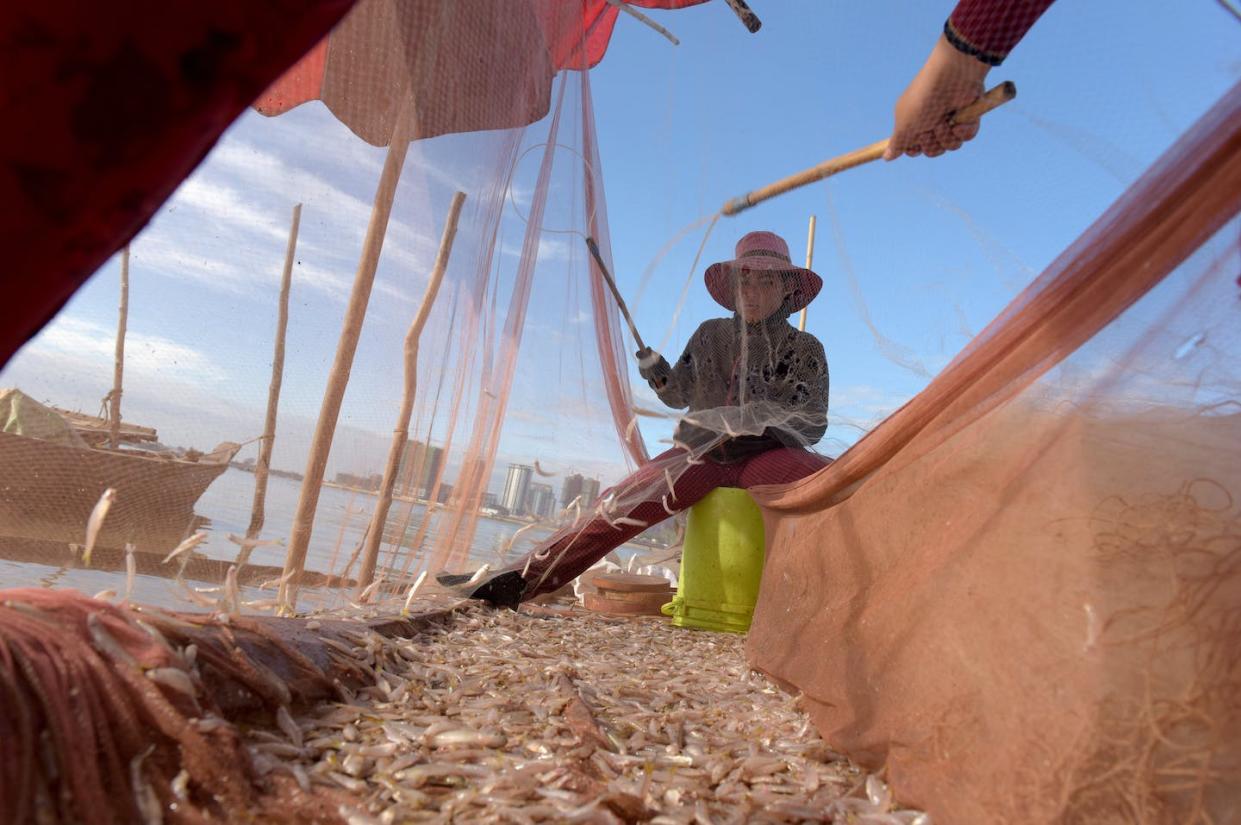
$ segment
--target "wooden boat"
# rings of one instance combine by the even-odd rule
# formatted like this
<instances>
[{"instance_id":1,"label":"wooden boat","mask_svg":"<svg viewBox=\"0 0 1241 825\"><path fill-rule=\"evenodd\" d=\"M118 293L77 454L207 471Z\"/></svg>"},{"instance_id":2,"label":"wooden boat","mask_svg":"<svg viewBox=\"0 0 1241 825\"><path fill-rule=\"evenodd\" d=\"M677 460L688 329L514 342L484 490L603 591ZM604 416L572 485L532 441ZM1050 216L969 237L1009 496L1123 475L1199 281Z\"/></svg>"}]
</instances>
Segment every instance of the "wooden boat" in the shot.
<instances>
[{"instance_id":1,"label":"wooden boat","mask_svg":"<svg viewBox=\"0 0 1241 825\"><path fill-rule=\"evenodd\" d=\"M37 423L19 433L12 414L0 435L0 535L81 541L89 515L106 488L116 489L114 503L108 514L100 542L127 541L140 534L180 533L192 520L194 503L227 468L240 445L225 441L209 453L127 448L125 444L156 442L155 429L126 426L120 449L104 448L98 434L108 430L101 420L79 414L66 416L12 389L3 394L13 401L10 411L20 405L26 422L37 416Z\"/></svg>"}]
</instances>

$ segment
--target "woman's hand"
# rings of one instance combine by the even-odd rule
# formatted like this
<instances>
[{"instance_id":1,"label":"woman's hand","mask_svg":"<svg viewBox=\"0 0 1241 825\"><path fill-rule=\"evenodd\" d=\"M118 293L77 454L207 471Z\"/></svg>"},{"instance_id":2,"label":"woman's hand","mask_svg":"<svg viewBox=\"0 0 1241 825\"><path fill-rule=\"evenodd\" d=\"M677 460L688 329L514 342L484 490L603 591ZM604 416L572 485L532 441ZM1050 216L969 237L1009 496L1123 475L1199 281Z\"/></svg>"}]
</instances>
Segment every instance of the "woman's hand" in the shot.
<instances>
[{"instance_id":1,"label":"woman's hand","mask_svg":"<svg viewBox=\"0 0 1241 825\"><path fill-rule=\"evenodd\" d=\"M895 107L895 124L884 159L892 160L902 155L935 157L958 148L977 134L979 127L978 123L951 124L951 114L981 97L984 92L984 81L990 66L958 50L941 34L927 61L899 98Z\"/></svg>"}]
</instances>

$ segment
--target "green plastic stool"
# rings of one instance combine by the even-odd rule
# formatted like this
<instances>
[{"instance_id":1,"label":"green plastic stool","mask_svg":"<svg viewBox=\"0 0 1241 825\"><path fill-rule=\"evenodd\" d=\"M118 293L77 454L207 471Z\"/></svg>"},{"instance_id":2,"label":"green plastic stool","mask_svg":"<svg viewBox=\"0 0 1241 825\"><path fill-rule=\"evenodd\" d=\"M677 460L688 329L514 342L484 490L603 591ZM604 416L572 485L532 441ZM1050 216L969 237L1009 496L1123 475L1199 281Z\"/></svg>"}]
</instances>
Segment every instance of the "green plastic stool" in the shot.
<instances>
[{"instance_id":1,"label":"green plastic stool","mask_svg":"<svg viewBox=\"0 0 1241 825\"><path fill-rule=\"evenodd\" d=\"M742 633L749 629L758 595L764 560L764 531L761 512L746 490L735 488L717 488L690 509L682 555L677 596L662 608L662 614L673 617L673 624L683 627Z\"/></svg>"}]
</instances>

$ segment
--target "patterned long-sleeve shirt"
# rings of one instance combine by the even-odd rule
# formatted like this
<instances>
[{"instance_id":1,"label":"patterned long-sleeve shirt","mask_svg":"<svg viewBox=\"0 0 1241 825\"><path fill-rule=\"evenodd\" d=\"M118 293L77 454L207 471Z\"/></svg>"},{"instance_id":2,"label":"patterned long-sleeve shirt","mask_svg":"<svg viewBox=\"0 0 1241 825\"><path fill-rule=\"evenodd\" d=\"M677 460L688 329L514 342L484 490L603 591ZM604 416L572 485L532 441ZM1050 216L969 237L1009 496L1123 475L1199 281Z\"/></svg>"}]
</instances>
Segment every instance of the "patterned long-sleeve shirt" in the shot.
<instances>
[{"instance_id":1,"label":"patterned long-sleeve shirt","mask_svg":"<svg viewBox=\"0 0 1241 825\"><path fill-rule=\"evenodd\" d=\"M782 313L759 324L745 325L738 317L707 320L695 331L675 366L663 359L642 372L661 400L672 408L688 408L689 414L679 423L674 440L695 450L712 445L705 455L724 464L776 446L809 446L821 439L826 429L829 391L829 370L824 348L817 338L790 325ZM708 416L694 416L699 411L712 411Z\"/></svg>"},{"instance_id":2,"label":"patterned long-sleeve shirt","mask_svg":"<svg viewBox=\"0 0 1241 825\"><path fill-rule=\"evenodd\" d=\"M960 0L944 25L944 36L955 48L989 65L998 66L1054 0Z\"/></svg>"}]
</instances>

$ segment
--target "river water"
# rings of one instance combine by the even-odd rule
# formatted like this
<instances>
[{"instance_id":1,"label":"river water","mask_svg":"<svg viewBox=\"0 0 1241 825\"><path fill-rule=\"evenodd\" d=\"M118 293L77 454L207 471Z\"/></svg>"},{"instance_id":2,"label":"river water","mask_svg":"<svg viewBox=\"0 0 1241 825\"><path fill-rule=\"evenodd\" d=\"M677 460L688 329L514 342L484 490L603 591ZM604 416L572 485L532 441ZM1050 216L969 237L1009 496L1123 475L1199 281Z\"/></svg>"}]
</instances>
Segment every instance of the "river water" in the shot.
<instances>
[{"instance_id":1,"label":"river water","mask_svg":"<svg viewBox=\"0 0 1241 825\"><path fill-rule=\"evenodd\" d=\"M371 494L325 486L321 492L305 570L326 573L340 569L362 541L377 498ZM207 521L197 528L209 536L196 550L206 557L232 563L240 548L227 538L229 534L243 535L249 523L255 475L231 467L212 484L195 506L195 515ZM126 575L114 562L111 570L87 569L80 564L40 563L26 559L0 558L0 588L23 587L69 587L90 594L109 589L124 592ZM263 538L284 540L289 533L302 482L274 476L269 479ZM523 524L485 517L478 518L468 571L485 562L495 563L498 551ZM167 576L136 574L131 598L136 602L182 609L203 609L190 603L177 584ZM411 542L425 513L424 506L394 500L388 520L390 538L408 521L405 542ZM348 591L304 588L298 609L343 603ZM284 545L255 547L248 564L279 568L284 565ZM551 531L534 527L522 534L510 557L514 559ZM271 600L274 590L242 586L243 599ZM165 553L175 547L175 539L163 538L168 547L139 547L145 553ZM434 513L423 547L433 546L438 513ZM623 559L644 549L627 544L618 551ZM189 584L206 590L208 598L217 596L209 588L215 583L198 581ZM381 544L380 566L387 561L392 544Z\"/></svg>"}]
</instances>

